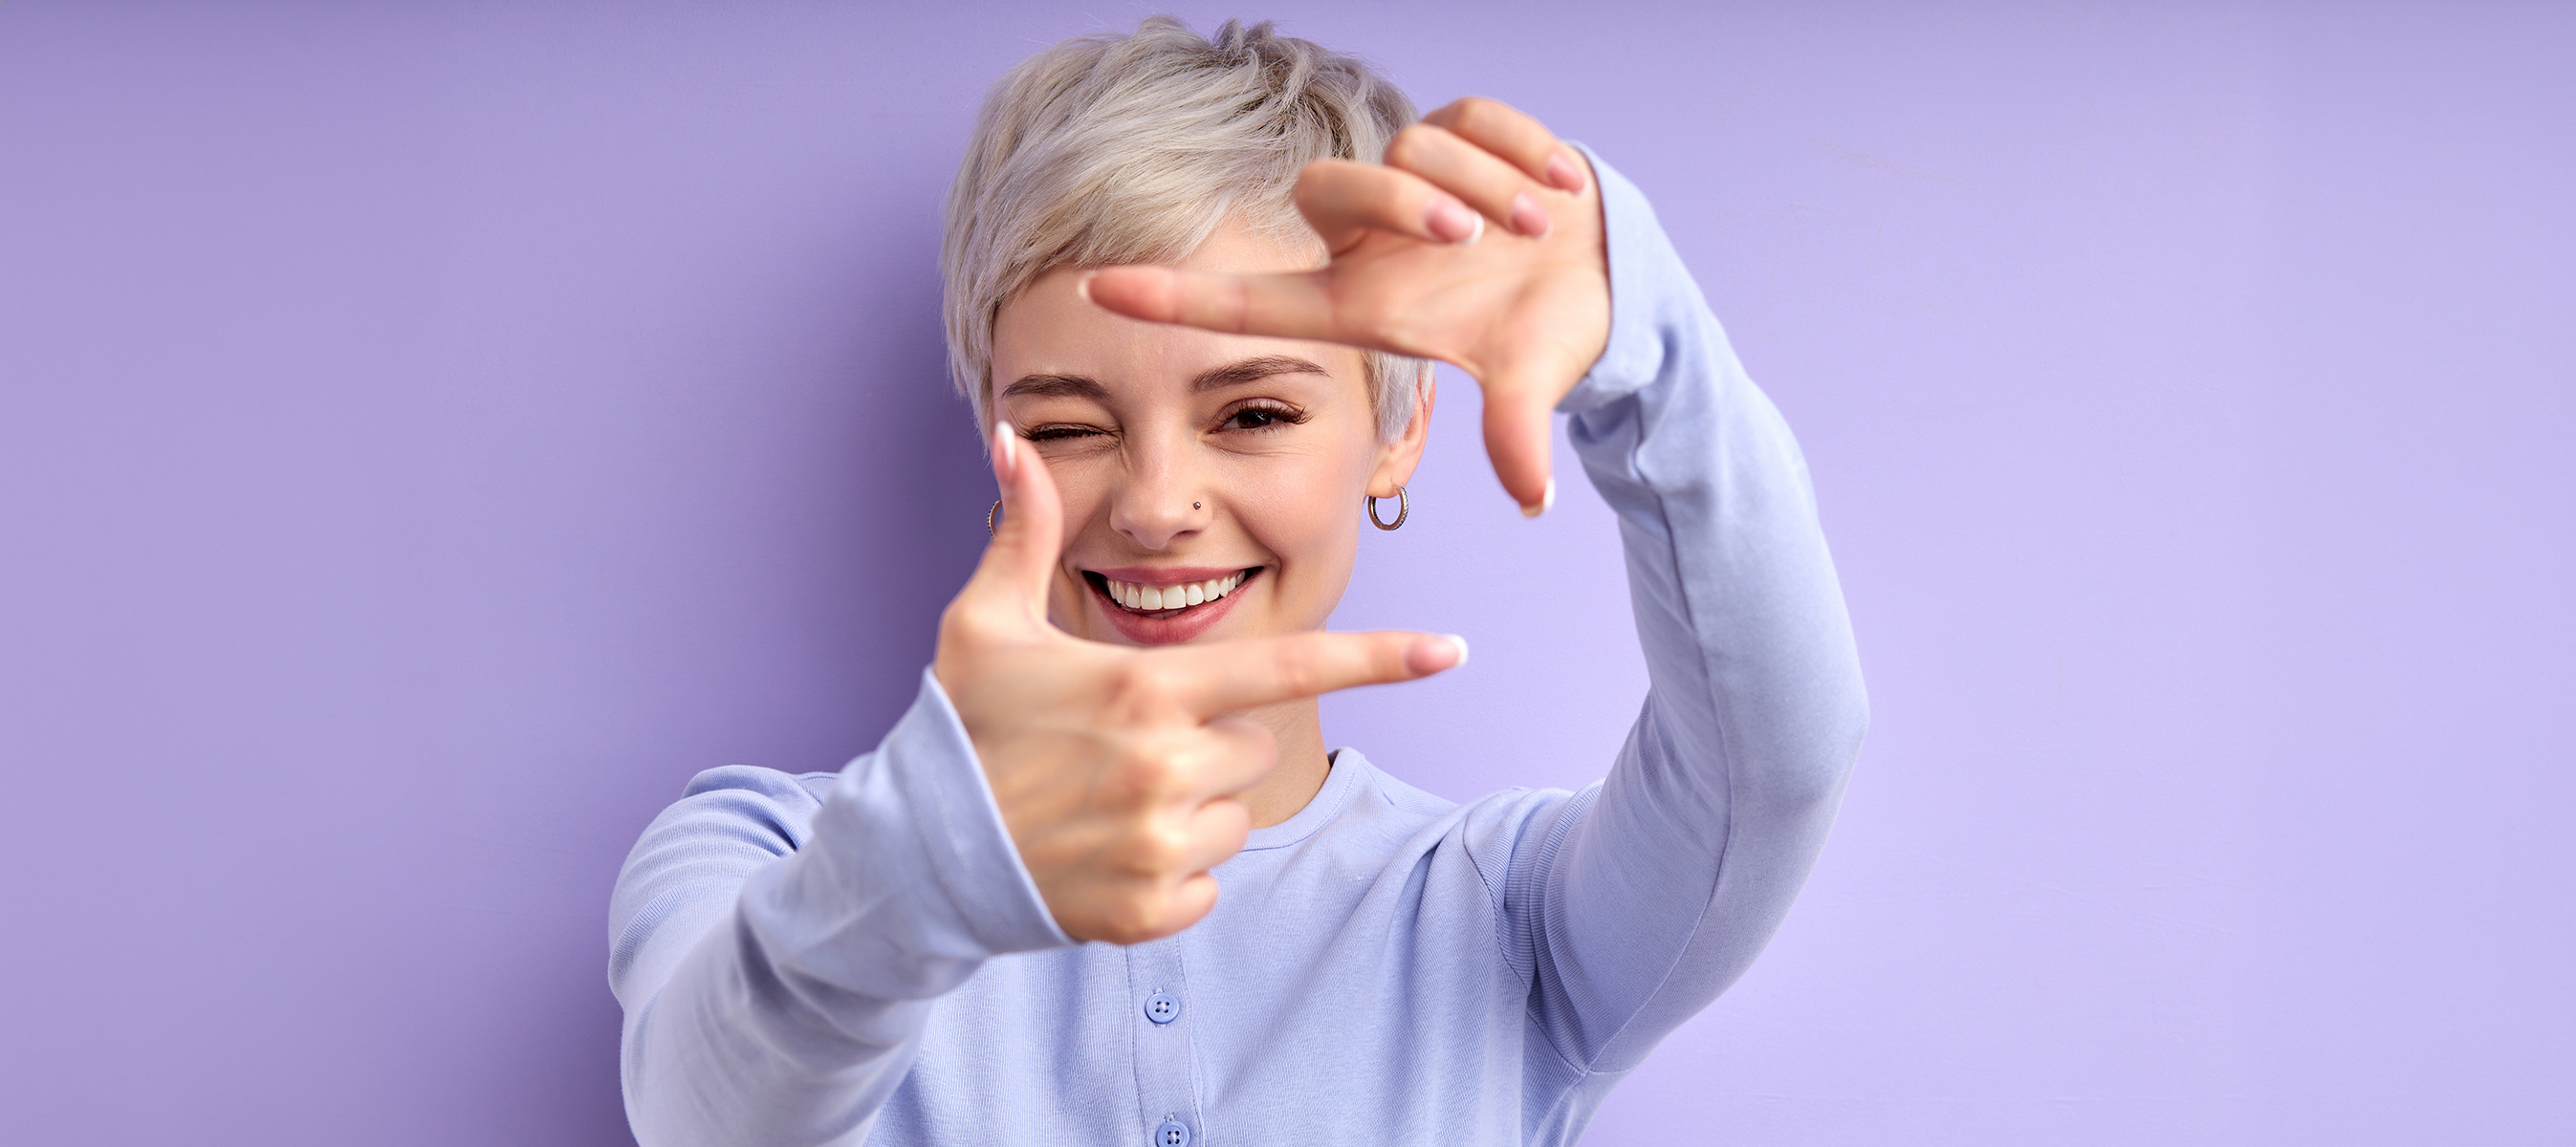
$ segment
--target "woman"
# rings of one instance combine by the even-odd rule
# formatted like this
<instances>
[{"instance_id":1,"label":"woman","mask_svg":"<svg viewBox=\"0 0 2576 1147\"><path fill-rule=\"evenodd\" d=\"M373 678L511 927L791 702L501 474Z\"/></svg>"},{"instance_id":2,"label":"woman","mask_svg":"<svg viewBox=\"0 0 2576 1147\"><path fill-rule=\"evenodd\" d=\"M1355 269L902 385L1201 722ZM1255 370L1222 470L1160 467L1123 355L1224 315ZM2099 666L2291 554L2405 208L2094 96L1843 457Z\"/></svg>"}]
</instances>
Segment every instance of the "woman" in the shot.
<instances>
[{"instance_id":1,"label":"woman","mask_svg":"<svg viewBox=\"0 0 2576 1147\"><path fill-rule=\"evenodd\" d=\"M1743 971L1782 917L1819 848L1867 718L1847 622L1795 443L1742 371L1640 194L1605 165L1502 104L1463 100L1425 118L1362 64L1261 27L1225 26L1211 42L1158 18L1133 35L1070 41L1023 63L994 89L955 187L944 251L952 361L989 438L1000 493L991 548L946 613L919 699L877 748L834 775L714 769L647 829L619 878L610 922L628 1112L643 1143L1492 1144L1571 1141L1620 1074ZM1460 365L1484 388L1486 446L1506 490L1534 516L1551 502L1550 410L1564 410L1589 476L1619 513L1652 691L1607 779L1578 793L1508 791L1460 807L1405 786L1351 750L1325 751L1316 693L1425 676L1464 661L1464 643L1427 634L1320 632L1351 573L1361 515L1400 527L1429 424L1432 358Z\"/></svg>"}]
</instances>

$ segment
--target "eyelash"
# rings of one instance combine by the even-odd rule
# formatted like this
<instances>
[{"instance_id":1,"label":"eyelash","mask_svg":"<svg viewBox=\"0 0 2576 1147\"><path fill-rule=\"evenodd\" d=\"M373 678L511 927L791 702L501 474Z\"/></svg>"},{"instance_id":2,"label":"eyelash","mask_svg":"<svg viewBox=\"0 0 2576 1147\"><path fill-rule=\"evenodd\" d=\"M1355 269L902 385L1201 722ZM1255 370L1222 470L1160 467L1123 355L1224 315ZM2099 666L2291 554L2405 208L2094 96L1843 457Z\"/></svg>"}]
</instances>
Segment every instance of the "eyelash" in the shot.
<instances>
[{"instance_id":1,"label":"eyelash","mask_svg":"<svg viewBox=\"0 0 2576 1147\"><path fill-rule=\"evenodd\" d=\"M1270 430L1281 425L1293 426L1302 424L1309 419L1306 413L1278 403L1255 401L1231 411L1218 425L1218 429L1224 429L1245 416L1255 414L1267 416L1271 421L1259 426L1249 426L1237 428L1243 431L1256 433Z\"/></svg>"},{"instance_id":2,"label":"eyelash","mask_svg":"<svg viewBox=\"0 0 2576 1147\"><path fill-rule=\"evenodd\" d=\"M1266 416L1270 421L1258 426L1232 427L1239 432L1256 433L1270 431L1280 426L1301 425L1310 419L1307 413L1282 404L1256 401L1232 410L1217 425L1217 430L1224 430L1247 415ZM1044 442L1094 436L1104 433L1099 428L1074 424L1050 424L1031 428L1023 432L1025 438L1033 442Z\"/></svg>"}]
</instances>

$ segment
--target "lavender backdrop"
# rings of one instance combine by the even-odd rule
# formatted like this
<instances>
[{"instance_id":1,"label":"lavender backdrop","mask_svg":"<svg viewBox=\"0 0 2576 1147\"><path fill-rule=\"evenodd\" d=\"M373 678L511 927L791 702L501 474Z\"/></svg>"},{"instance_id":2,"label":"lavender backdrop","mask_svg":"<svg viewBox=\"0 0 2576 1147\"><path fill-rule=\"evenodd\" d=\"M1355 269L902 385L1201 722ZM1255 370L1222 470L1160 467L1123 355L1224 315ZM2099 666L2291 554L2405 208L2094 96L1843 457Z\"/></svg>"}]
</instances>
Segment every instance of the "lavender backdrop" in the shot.
<instances>
[{"instance_id":1,"label":"lavender backdrop","mask_svg":"<svg viewBox=\"0 0 2576 1147\"><path fill-rule=\"evenodd\" d=\"M2576 1143L2576 898L2569 314L2576 301L2576 10L2565 6L1445 6L1281 0L1292 31L1375 55L1427 105L1473 90L1512 100L1604 151L1651 193L1749 362L1803 434L1857 620L1878 717L1834 843L1788 926L1755 972L1620 1088L1593 1143ZM934 612L976 556L989 481L942 377L934 307L936 205L980 87L1043 42L1134 22L1146 6L754 4L81 5L22 1L0 12L0 1139L25 1143L602 1144L624 1141L602 964L607 885L635 832L693 771L728 762L825 769L869 745L911 694ZM1580 484L1542 525L1516 518L1475 450L1473 387L1453 377L1408 529L1370 540L1341 624L1452 628L1475 638L1476 665L1438 683L1336 699L1328 731L1437 792L1587 780L1613 748L1641 689L1609 516Z\"/></svg>"}]
</instances>

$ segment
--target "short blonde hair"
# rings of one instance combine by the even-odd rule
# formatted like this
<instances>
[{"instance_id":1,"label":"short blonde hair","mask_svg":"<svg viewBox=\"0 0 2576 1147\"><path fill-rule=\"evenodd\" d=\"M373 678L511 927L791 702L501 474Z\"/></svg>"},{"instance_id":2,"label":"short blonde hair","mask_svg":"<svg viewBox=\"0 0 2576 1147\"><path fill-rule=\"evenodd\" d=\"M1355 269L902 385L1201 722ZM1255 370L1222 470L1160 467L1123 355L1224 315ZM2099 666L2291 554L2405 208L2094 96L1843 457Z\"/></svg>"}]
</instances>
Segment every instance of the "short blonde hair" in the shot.
<instances>
[{"instance_id":1,"label":"short blonde hair","mask_svg":"<svg viewBox=\"0 0 2576 1147\"><path fill-rule=\"evenodd\" d=\"M1201 245L1229 215L1277 243L1321 247L1290 199L1297 174L1311 161L1328 157L1377 162L1396 132L1419 117L1408 97L1362 61L1277 32L1272 23L1228 22L1207 39L1170 16L1154 16L1130 35L1100 34L1066 41L1026 59L995 83L984 103L948 201L941 259L945 278L944 319L953 381L987 429L991 424L990 351L999 306L1046 272L1057 268L1176 262ZM1392 441L1409 426L1426 365L1419 360L1372 350L1365 355L1367 380L1380 436Z\"/></svg>"}]
</instances>

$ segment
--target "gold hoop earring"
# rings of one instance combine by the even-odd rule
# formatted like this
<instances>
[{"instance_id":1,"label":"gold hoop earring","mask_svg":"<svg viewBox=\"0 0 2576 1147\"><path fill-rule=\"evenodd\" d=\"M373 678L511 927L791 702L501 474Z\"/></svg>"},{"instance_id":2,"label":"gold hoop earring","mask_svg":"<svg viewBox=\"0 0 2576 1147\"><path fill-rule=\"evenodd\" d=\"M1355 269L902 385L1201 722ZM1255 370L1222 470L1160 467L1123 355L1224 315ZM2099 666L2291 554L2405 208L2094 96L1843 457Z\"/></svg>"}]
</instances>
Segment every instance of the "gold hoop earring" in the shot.
<instances>
[{"instance_id":1,"label":"gold hoop earring","mask_svg":"<svg viewBox=\"0 0 2576 1147\"><path fill-rule=\"evenodd\" d=\"M1003 504L1002 499L997 499L988 511L987 520L988 537L997 535L997 518Z\"/></svg>"},{"instance_id":2,"label":"gold hoop earring","mask_svg":"<svg viewBox=\"0 0 2576 1147\"><path fill-rule=\"evenodd\" d=\"M1377 503L1381 500L1375 496L1365 496L1365 512L1371 524L1383 531L1393 531L1401 527L1409 515L1409 495L1405 486L1399 485L1398 490L1399 512L1397 518L1391 523L1380 519L1377 509Z\"/></svg>"}]
</instances>

